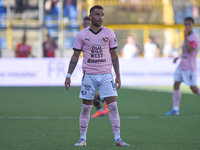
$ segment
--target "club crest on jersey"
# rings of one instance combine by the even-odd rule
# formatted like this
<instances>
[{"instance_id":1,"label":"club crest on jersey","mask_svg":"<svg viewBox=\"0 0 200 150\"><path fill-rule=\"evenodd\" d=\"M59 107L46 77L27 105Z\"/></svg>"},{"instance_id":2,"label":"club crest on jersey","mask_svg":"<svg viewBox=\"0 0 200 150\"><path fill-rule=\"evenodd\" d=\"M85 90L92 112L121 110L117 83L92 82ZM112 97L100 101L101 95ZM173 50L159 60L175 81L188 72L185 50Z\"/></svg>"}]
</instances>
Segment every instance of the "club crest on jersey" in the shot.
<instances>
[{"instance_id":1,"label":"club crest on jersey","mask_svg":"<svg viewBox=\"0 0 200 150\"><path fill-rule=\"evenodd\" d=\"M105 43L108 42L108 37L103 37L102 39Z\"/></svg>"},{"instance_id":2,"label":"club crest on jersey","mask_svg":"<svg viewBox=\"0 0 200 150\"><path fill-rule=\"evenodd\" d=\"M90 38L85 38L85 40L90 42Z\"/></svg>"}]
</instances>

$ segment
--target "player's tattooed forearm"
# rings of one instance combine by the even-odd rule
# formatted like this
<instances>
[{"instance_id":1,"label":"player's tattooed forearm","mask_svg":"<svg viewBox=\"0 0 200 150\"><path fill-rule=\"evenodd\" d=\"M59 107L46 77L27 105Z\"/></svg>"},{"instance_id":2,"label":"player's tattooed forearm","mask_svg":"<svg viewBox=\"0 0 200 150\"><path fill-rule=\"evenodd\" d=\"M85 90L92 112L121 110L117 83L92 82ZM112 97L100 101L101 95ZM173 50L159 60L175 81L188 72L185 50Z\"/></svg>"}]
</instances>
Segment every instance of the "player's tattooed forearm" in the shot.
<instances>
[{"instance_id":1,"label":"player's tattooed forearm","mask_svg":"<svg viewBox=\"0 0 200 150\"><path fill-rule=\"evenodd\" d=\"M71 59L69 67L68 73L72 74L77 64L77 60Z\"/></svg>"},{"instance_id":2,"label":"player's tattooed forearm","mask_svg":"<svg viewBox=\"0 0 200 150\"><path fill-rule=\"evenodd\" d=\"M119 63L118 56L114 56L112 59L113 66L116 74L118 77L119 73Z\"/></svg>"}]
</instances>

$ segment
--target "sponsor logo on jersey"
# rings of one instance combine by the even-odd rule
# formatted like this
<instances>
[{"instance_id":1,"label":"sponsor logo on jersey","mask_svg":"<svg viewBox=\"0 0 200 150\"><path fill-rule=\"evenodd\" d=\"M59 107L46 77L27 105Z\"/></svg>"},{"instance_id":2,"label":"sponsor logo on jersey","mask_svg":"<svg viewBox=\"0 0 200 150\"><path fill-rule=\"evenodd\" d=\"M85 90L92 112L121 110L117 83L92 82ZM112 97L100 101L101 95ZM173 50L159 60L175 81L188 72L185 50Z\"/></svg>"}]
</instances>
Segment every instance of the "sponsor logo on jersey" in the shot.
<instances>
[{"instance_id":1,"label":"sponsor logo on jersey","mask_svg":"<svg viewBox=\"0 0 200 150\"><path fill-rule=\"evenodd\" d=\"M100 45L96 46L92 46L91 53L91 58L102 58L103 56L103 51Z\"/></svg>"},{"instance_id":2,"label":"sponsor logo on jersey","mask_svg":"<svg viewBox=\"0 0 200 150\"><path fill-rule=\"evenodd\" d=\"M103 37L102 39L105 43L108 42L108 37Z\"/></svg>"},{"instance_id":3,"label":"sponsor logo on jersey","mask_svg":"<svg viewBox=\"0 0 200 150\"><path fill-rule=\"evenodd\" d=\"M102 63L100 62L106 62L106 59L98 59L96 60L92 59L88 59L87 63L100 63L98 62Z\"/></svg>"},{"instance_id":4,"label":"sponsor logo on jersey","mask_svg":"<svg viewBox=\"0 0 200 150\"><path fill-rule=\"evenodd\" d=\"M85 38L85 40L90 42L90 38Z\"/></svg>"}]
</instances>

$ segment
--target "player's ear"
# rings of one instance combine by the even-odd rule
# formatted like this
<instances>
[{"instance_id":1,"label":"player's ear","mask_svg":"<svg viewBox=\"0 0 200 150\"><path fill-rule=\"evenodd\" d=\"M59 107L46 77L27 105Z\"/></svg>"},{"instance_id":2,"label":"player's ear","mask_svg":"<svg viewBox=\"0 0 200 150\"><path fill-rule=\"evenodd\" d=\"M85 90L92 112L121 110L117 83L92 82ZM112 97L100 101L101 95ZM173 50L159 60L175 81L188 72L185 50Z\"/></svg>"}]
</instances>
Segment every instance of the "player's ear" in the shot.
<instances>
[{"instance_id":1,"label":"player's ear","mask_svg":"<svg viewBox=\"0 0 200 150\"><path fill-rule=\"evenodd\" d=\"M90 21L92 18L92 14L89 15Z\"/></svg>"}]
</instances>

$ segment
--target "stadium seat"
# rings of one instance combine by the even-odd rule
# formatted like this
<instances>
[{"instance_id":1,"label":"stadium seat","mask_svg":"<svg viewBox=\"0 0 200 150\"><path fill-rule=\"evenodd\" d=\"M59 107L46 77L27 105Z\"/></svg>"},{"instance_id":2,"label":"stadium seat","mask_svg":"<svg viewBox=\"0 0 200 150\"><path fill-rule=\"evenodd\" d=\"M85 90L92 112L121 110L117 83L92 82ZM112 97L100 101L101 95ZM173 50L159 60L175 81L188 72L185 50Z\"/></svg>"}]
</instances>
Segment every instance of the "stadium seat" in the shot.
<instances>
[{"instance_id":1,"label":"stadium seat","mask_svg":"<svg viewBox=\"0 0 200 150\"><path fill-rule=\"evenodd\" d=\"M0 47L2 48L6 48L7 46L7 42L5 37L1 37L0 40Z\"/></svg>"},{"instance_id":2,"label":"stadium seat","mask_svg":"<svg viewBox=\"0 0 200 150\"><path fill-rule=\"evenodd\" d=\"M64 17L68 17L70 21L71 20L77 20L77 16L78 14L75 6L71 5L69 6L65 6L63 10L63 15Z\"/></svg>"},{"instance_id":3,"label":"stadium seat","mask_svg":"<svg viewBox=\"0 0 200 150\"><path fill-rule=\"evenodd\" d=\"M0 0L0 6L4 6L4 0Z\"/></svg>"},{"instance_id":4,"label":"stadium seat","mask_svg":"<svg viewBox=\"0 0 200 150\"><path fill-rule=\"evenodd\" d=\"M48 33L52 38L57 39L58 37L58 29L54 28L48 28Z\"/></svg>"},{"instance_id":5,"label":"stadium seat","mask_svg":"<svg viewBox=\"0 0 200 150\"><path fill-rule=\"evenodd\" d=\"M0 14L0 28L5 28L6 26L6 18L5 14Z\"/></svg>"},{"instance_id":6,"label":"stadium seat","mask_svg":"<svg viewBox=\"0 0 200 150\"><path fill-rule=\"evenodd\" d=\"M65 48L72 48L74 44L75 40L75 38L77 34L79 31L79 29L74 28L76 29L70 28L71 29L67 28L65 34L65 41L64 45L65 43Z\"/></svg>"},{"instance_id":7,"label":"stadium seat","mask_svg":"<svg viewBox=\"0 0 200 150\"><path fill-rule=\"evenodd\" d=\"M47 14L47 16L46 14L44 18L45 22L45 26L48 28L58 28L58 25L53 22L54 20L58 20L58 17L55 15Z\"/></svg>"}]
</instances>

